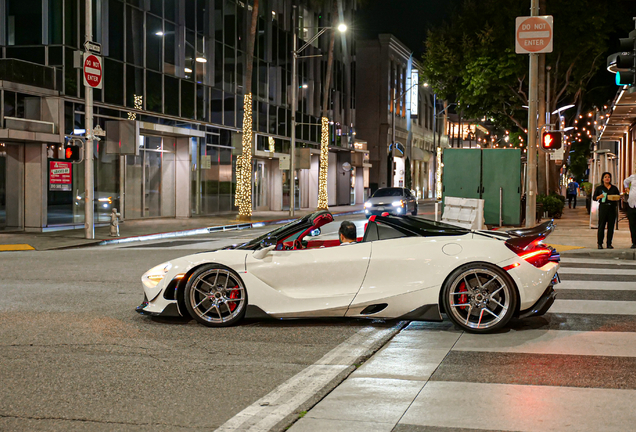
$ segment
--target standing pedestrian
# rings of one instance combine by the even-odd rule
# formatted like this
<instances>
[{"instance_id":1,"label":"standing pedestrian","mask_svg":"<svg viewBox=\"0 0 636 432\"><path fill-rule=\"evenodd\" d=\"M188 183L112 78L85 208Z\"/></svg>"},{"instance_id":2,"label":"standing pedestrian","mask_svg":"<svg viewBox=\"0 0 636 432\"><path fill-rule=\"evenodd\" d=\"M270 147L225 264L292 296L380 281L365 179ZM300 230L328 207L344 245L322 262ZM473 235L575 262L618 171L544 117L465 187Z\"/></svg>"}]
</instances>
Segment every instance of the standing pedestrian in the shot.
<instances>
[{"instance_id":1,"label":"standing pedestrian","mask_svg":"<svg viewBox=\"0 0 636 432\"><path fill-rule=\"evenodd\" d=\"M616 198L621 194L617 187L611 184L611 174L608 172L604 172L601 177L602 181L600 185L594 190L593 198L599 202L598 215L598 228L597 237L598 249L603 249L603 245L605 227L607 224L607 249L613 249L612 243L614 228L616 222L618 201Z\"/></svg>"},{"instance_id":2,"label":"standing pedestrian","mask_svg":"<svg viewBox=\"0 0 636 432\"><path fill-rule=\"evenodd\" d=\"M624 181L624 186L625 190L624 193L629 195L626 205L627 205L627 214L629 225L632 243L631 248L636 250L636 163L634 165L633 172L635 173L628 177Z\"/></svg>"},{"instance_id":3,"label":"standing pedestrian","mask_svg":"<svg viewBox=\"0 0 636 432\"><path fill-rule=\"evenodd\" d=\"M568 204L569 208L574 208L575 210L577 201L577 197L579 193L579 185L574 179L570 179L570 182L567 187L567 191L566 196L567 194ZM574 206L572 207L572 201L574 201Z\"/></svg>"}]
</instances>

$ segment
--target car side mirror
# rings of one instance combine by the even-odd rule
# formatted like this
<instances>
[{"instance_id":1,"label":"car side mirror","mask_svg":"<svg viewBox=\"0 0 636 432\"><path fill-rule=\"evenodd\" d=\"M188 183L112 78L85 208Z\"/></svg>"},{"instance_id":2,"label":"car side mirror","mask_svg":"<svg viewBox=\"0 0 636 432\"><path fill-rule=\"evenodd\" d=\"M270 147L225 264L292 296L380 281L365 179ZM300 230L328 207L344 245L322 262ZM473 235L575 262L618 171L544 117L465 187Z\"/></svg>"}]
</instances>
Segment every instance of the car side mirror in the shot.
<instances>
[{"instance_id":1,"label":"car side mirror","mask_svg":"<svg viewBox=\"0 0 636 432\"><path fill-rule=\"evenodd\" d=\"M265 258L269 253L271 251L275 249L277 245L271 245L264 248L257 250L253 253L253 257L256 259L261 260Z\"/></svg>"},{"instance_id":2,"label":"car side mirror","mask_svg":"<svg viewBox=\"0 0 636 432\"><path fill-rule=\"evenodd\" d=\"M316 228L312 230L311 230L309 234L312 238L313 237L317 236L321 234L321 230L320 228Z\"/></svg>"}]
</instances>

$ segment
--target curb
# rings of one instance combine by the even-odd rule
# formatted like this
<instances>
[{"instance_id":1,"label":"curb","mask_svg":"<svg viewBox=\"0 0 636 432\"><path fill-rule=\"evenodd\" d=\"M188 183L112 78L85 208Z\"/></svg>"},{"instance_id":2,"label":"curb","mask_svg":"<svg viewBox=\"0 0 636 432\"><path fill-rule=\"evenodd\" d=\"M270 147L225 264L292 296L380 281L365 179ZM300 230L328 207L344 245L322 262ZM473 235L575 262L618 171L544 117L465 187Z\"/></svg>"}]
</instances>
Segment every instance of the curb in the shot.
<instances>
[{"instance_id":1,"label":"curb","mask_svg":"<svg viewBox=\"0 0 636 432\"><path fill-rule=\"evenodd\" d=\"M244 223L240 223L199 228L187 230L143 235L104 240L94 243L87 244L81 246L103 246L117 244L128 243L140 241L147 241L188 236L205 234L228 231L240 230L263 227L263 226L284 224L299 218L284 219L263 221ZM365 213L363 209L353 211L333 213L333 216L345 216Z\"/></svg>"},{"instance_id":2,"label":"curb","mask_svg":"<svg viewBox=\"0 0 636 432\"><path fill-rule=\"evenodd\" d=\"M623 250L595 250L586 248L586 249L573 250L562 252L560 255L564 257L573 258L582 258L605 259L628 260L636 261L636 250L629 249Z\"/></svg>"}]
</instances>

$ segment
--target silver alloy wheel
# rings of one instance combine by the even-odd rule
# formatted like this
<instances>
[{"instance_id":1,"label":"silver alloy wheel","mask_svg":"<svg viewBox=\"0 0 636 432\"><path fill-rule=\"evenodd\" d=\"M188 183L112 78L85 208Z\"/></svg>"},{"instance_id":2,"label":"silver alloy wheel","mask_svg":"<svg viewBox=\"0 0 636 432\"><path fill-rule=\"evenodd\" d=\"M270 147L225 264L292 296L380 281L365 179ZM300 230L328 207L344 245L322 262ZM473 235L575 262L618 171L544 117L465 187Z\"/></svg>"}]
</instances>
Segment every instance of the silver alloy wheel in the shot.
<instances>
[{"instance_id":1,"label":"silver alloy wheel","mask_svg":"<svg viewBox=\"0 0 636 432\"><path fill-rule=\"evenodd\" d=\"M245 289L241 280L228 270L220 268L212 268L199 274L193 282L189 291L188 301L192 311L200 318L209 323L218 325L226 323L240 317L246 306L246 300Z\"/></svg>"},{"instance_id":2,"label":"silver alloy wheel","mask_svg":"<svg viewBox=\"0 0 636 432\"><path fill-rule=\"evenodd\" d=\"M496 272L488 268L474 268L465 271L456 277L446 294L449 307L447 313L451 314L453 319L465 327L477 330L486 330L497 326L506 316L511 307L512 293L513 288Z\"/></svg>"}]
</instances>

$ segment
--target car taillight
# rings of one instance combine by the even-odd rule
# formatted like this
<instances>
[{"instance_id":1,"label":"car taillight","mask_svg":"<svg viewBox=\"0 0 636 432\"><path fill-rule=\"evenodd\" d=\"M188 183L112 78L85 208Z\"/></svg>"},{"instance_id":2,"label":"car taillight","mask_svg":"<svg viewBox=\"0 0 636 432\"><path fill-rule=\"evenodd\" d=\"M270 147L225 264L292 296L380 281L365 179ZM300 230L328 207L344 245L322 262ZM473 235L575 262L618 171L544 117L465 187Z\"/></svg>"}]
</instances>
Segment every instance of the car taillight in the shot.
<instances>
[{"instance_id":1,"label":"car taillight","mask_svg":"<svg viewBox=\"0 0 636 432\"><path fill-rule=\"evenodd\" d=\"M506 246L518 255L522 259L538 268L542 267L549 262L559 262L559 254L551 247L540 244L540 240L536 240L523 248L520 248L506 242Z\"/></svg>"},{"instance_id":2,"label":"car taillight","mask_svg":"<svg viewBox=\"0 0 636 432\"><path fill-rule=\"evenodd\" d=\"M538 248L528 252L518 255L523 259L538 268L542 267L550 261L550 257L552 252L549 248Z\"/></svg>"}]
</instances>

